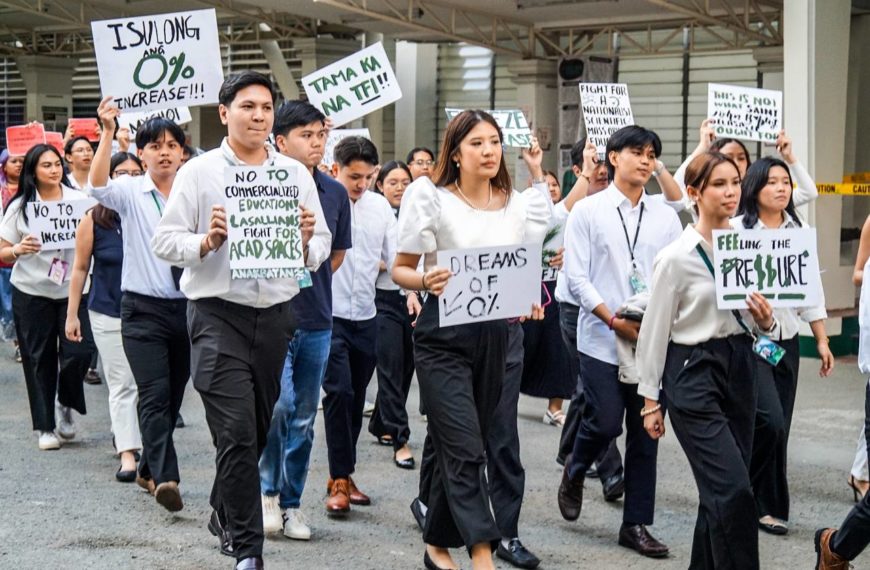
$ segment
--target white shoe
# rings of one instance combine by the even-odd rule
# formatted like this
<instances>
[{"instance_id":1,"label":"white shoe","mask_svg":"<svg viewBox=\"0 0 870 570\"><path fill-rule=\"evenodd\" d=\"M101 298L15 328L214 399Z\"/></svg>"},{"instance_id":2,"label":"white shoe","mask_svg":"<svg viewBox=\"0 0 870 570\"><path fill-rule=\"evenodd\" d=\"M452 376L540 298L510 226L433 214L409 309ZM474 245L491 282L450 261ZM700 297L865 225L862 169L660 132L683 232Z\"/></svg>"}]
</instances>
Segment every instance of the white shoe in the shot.
<instances>
[{"instance_id":1,"label":"white shoe","mask_svg":"<svg viewBox=\"0 0 870 570\"><path fill-rule=\"evenodd\" d=\"M60 448L61 444L59 439L53 432L39 431L38 446L40 450L56 450Z\"/></svg>"},{"instance_id":2,"label":"white shoe","mask_svg":"<svg viewBox=\"0 0 870 570\"><path fill-rule=\"evenodd\" d=\"M261 495L262 502L263 522L264 533L273 533L280 532L284 526L284 522L279 504L279 495L271 496Z\"/></svg>"},{"instance_id":3,"label":"white shoe","mask_svg":"<svg viewBox=\"0 0 870 570\"><path fill-rule=\"evenodd\" d=\"M284 536L291 539L300 540L310 540L311 536L311 531L303 512L299 509L288 508L284 511L285 519L283 530Z\"/></svg>"},{"instance_id":4,"label":"white shoe","mask_svg":"<svg viewBox=\"0 0 870 570\"><path fill-rule=\"evenodd\" d=\"M550 425L560 427L564 427L565 415L560 409L554 413L548 410L545 414L543 418L543 423Z\"/></svg>"},{"instance_id":5,"label":"white shoe","mask_svg":"<svg viewBox=\"0 0 870 570\"><path fill-rule=\"evenodd\" d=\"M375 408L375 404L366 400L364 406L363 415L366 417L371 417L373 413Z\"/></svg>"},{"instance_id":6,"label":"white shoe","mask_svg":"<svg viewBox=\"0 0 870 570\"><path fill-rule=\"evenodd\" d=\"M56 403L56 412L57 434L61 437L67 440L72 440L76 435L76 425L73 417L73 413L70 407L60 405L59 403Z\"/></svg>"}]
</instances>

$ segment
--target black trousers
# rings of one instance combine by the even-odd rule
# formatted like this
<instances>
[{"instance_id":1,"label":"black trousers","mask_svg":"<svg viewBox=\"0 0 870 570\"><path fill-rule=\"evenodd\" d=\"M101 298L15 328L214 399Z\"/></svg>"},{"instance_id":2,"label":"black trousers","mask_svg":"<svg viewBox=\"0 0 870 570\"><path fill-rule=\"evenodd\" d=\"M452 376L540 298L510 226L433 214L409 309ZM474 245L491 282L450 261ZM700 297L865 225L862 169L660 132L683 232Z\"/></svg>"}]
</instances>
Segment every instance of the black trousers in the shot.
<instances>
[{"instance_id":1,"label":"black trousers","mask_svg":"<svg viewBox=\"0 0 870 570\"><path fill-rule=\"evenodd\" d=\"M186 299L162 299L127 292L123 294L121 303L122 339L124 349L138 388L138 416L143 445L139 469L140 477L152 479L158 484L168 481L181 481L173 438L175 425L190 375L190 344L185 313L187 303Z\"/></svg>"},{"instance_id":2,"label":"black trousers","mask_svg":"<svg viewBox=\"0 0 870 570\"><path fill-rule=\"evenodd\" d=\"M428 509L423 537L425 543L440 547L472 546L481 543L489 543L494 550L501 536L490 509L489 487L487 483L485 446L502 389L508 338L508 325L506 321L494 321L439 328L438 297L430 296L417 320L414 334L415 346L415 361L422 400L428 413L428 432L435 458L420 470L431 470L428 496L425 500Z\"/></svg>"},{"instance_id":3,"label":"black trousers","mask_svg":"<svg viewBox=\"0 0 870 570\"><path fill-rule=\"evenodd\" d=\"M854 560L870 543L870 492L863 497L862 501L853 508L831 540L831 548L838 555L848 560ZM865 406L865 433L868 442L870 442L870 383L866 388ZM868 452L870 452L870 443L868 444Z\"/></svg>"},{"instance_id":4,"label":"black trousers","mask_svg":"<svg viewBox=\"0 0 870 570\"><path fill-rule=\"evenodd\" d=\"M210 499L210 503L231 535L237 559L262 555L264 539L258 461L265 444L274 406L280 390L280 379L293 329L293 317L288 301L262 310L214 298L189 301L187 312L192 347L191 358L194 385L202 399L209 428L216 451L216 473Z\"/></svg>"},{"instance_id":5,"label":"black trousers","mask_svg":"<svg viewBox=\"0 0 870 570\"><path fill-rule=\"evenodd\" d=\"M776 367L756 357L758 395L750 471L750 479L755 499L758 517L769 515L782 520L789 520L789 494L787 476L787 448L795 401L800 361L799 338L795 337L777 342L787 351Z\"/></svg>"},{"instance_id":6,"label":"black trousers","mask_svg":"<svg viewBox=\"0 0 870 570\"><path fill-rule=\"evenodd\" d=\"M508 343L506 357L504 378L500 397L491 420L492 426L486 439L487 471L490 495L496 523L502 538L512 539L518 537L518 524L524 493L525 473L520 456L520 443L517 424L518 402L523 373L524 353L524 329L519 322L509 323Z\"/></svg>"},{"instance_id":7,"label":"black trousers","mask_svg":"<svg viewBox=\"0 0 870 570\"><path fill-rule=\"evenodd\" d=\"M80 343L70 342L65 335L65 326L68 300L29 295L12 286L12 307L32 419L32 429L40 431L52 431L56 428L55 415L55 397L62 406L68 406L82 414L86 413L83 380L89 365L91 352L94 346L92 338L88 336ZM87 297L83 295L78 312L83 334L91 328L84 329L87 322Z\"/></svg>"},{"instance_id":8,"label":"black trousers","mask_svg":"<svg viewBox=\"0 0 870 570\"><path fill-rule=\"evenodd\" d=\"M412 328L412 318L408 313L405 296L398 291L377 289L376 293L377 323L377 369L378 391L374 410L369 423L368 429L371 434L377 437L388 435L392 437L394 450L400 449L409 441L410 433L406 404L414 371Z\"/></svg>"},{"instance_id":9,"label":"black trousers","mask_svg":"<svg viewBox=\"0 0 870 570\"><path fill-rule=\"evenodd\" d=\"M563 342L569 355L569 373L576 382L576 388L570 401L561 435L557 460L560 464L564 464L565 460L572 452L577 433L586 401L583 388L583 381L579 371L579 354L576 341L579 307L570 303L560 302L559 321ZM622 458L614 438L595 462L597 470L602 481L623 472Z\"/></svg>"},{"instance_id":10,"label":"black trousers","mask_svg":"<svg viewBox=\"0 0 870 570\"><path fill-rule=\"evenodd\" d=\"M329 357L323 383L325 394L323 405L324 425L328 454L330 477L334 479L348 477L354 473L356 461L356 446L362 427L366 390L377 363L377 318L355 321L334 317Z\"/></svg>"},{"instance_id":11,"label":"black trousers","mask_svg":"<svg viewBox=\"0 0 870 570\"><path fill-rule=\"evenodd\" d=\"M742 334L722 339L714 339L697 346L669 345L662 386L668 395L668 403L673 429L688 459L698 487L700 501L690 564L690 569L751 570L759 568L758 529L749 473L756 407L756 357L752 351L752 338Z\"/></svg>"}]
</instances>

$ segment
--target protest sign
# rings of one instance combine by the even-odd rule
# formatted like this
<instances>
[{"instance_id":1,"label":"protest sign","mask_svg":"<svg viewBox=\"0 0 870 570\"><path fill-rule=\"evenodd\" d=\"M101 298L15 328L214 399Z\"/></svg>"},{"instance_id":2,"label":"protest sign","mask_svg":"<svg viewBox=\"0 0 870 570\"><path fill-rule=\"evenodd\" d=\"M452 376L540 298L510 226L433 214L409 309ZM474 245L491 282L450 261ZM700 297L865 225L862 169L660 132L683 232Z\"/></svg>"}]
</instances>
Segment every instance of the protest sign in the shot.
<instances>
[{"instance_id":1,"label":"protest sign","mask_svg":"<svg viewBox=\"0 0 870 570\"><path fill-rule=\"evenodd\" d=\"M437 266L450 269L452 275L439 299L439 321L441 327L476 322L481 322L523 316L531 313L532 305L541 303L541 263L542 249L541 244L521 244L458 250L437 251Z\"/></svg>"},{"instance_id":2,"label":"protest sign","mask_svg":"<svg viewBox=\"0 0 870 570\"><path fill-rule=\"evenodd\" d=\"M775 142L782 127L782 92L778 91L710 83L708 87L708 118L713 120L713 127L717 137L730 137L771 143Z\"/></svg>"},{"instance_id":3,"label":"protest sign","mask_svg":"<svg viewBox=\"0 0 870 570\"><path fill-rule=\"evenodd\" d=\"M52 250L73 249L75 245L75 238L76 230L81 219L88 210L97 204L95 199L86 197L82 194L83 198L73 200L42 202L44 201L36 201L28 203L28 209L29 227L32 233L37 236L44 250Z\"/></svg>"},{"instance_id":4,"label":"protest sign","mask_svg":"<svg viewBox=\"0 0 870 570\"><path fill-rule=\"evenodd\" d=\"M204 105L218 102L218 92L223 80L222 64L215 9L193 11L97 21L91 23L95 52L103 97L112 95L121 111L141 112L183 105Z\"/></svg>"},{"instance_id":5,"label":"protest sign","mask_svg":"<svg viewBox=\"0 0 870 570\"><path fill-rule=\"evenodd\" d=\"M130 131L131 140L135 138L136 133L141 125L151 118L158 117L166 118L179 125L185 124L192 121L192 117L188 107L184 106L182 107L163 109L149 112L137 113L139 112L123 113L118 117L119 127L126 128Z\"/></svg>"},{"instance_id":6,"label":"protest sign","mask_svg":"<svg viewBox=\"0 0 870 570\"><path fill-rule=\"evenodd\" d=\"M297 184L298 173L296 167L259 167L238 166L225 168L225 188L230 268L233 279L298 278L298 269L304 267L303 247L300 226L300 190Z\"/></svg>"},{"instance_id":7,"label":"protest sign","mask_svg":"<svg viewBox=\"0 0 870 570\"><path fill-rule=\"evenodd\" d=\"M488 110L486 112L493 116L496 122L502 130L505 146L521 148L530 148L532 133L524 113L518 109L512 109L510 110ZM462 112L462 109L450 108L446 108L445 111L449 121Z\"/></svg>"},{"instance_id":8,"label":"protest sign","mask_svg":"<svg viewBox=\"0 0 870 570\"><path fill-rule=\"evenodd\" d=\"M43 124L37 123L29 123L31 124L9 127L6 130L6 137L8 153L12 156L23 156L33 147L38 144L46 144L46 137Z\"/></svg>"},{"instance_id":9,"label":"protest sign","mask_svg":"<svg viewBox=\"0 0 870 570\"><path fill-rule=\"evenodd\" d=\"M100 139L100 127L97 118L71 118L68 123L71 128L71 135L74 137L79 137L83 136L92 142L98 142Z\"/></svg>"},{"instance_id":10,"label":"protest sign","mask_svg":"<svg viewBox=\"0 0 870 570\"><path fill-rule=\"evenodd\" d=\"M65 146L63 138L63 133L58 132L45 131L45 139L46 143L54 147L62 156L64 153L64 148Z\"/></svg>"},{"instance_id":11,"label":"protest sign","mask_svg":"<svg viewBox=\"0 0 870 570\"><path fill-rule=\"evenodd\" d=\"M773 307L809 307L818 305L821 297L816 237L816 230L812 228L795 228L778 230L714 230L713 235L717 306L721 309L746 309L746 296L753 292L761 292Z\"/></svg>"},{"instance_id":12,"label":"protest sign","mask_svg":"<svg viewBox=\"0 0 870 570\"><path fill-rule=\"evenodd\" d=\"M321 162L327 166L332 167L334 160L334 151L335 147L342 139L353 136L359 136L371 140L369 129L365 128L361 129L334 129L329 132L324 149L323 157Z\"/></svg>"},{"instance_id":13,"label":"protest sign","mask_svg":"<svg viewBox=\"0 0 870 570\"><path fill-rule=\"evenodd\" d=\"M608 140L613 133L626 126L635 125L627 85L614 83L579 83L581 104L585 125L587 139L595 145L598 150L599 154L604 154Z\"/></svg>"},{"instance_id":14,"label":"protest sign","mask_svg":"<svg viewBox=\"0 0 870 570\"><path fill-rule=\"evenodd\" d=\"M402 96L399 84L381 43L377 43L354 54L303 77L302 83L310 103L322 111L326 116L331 118L335 126L340 126L396 101Z\"/></svg>"}]
</instances>

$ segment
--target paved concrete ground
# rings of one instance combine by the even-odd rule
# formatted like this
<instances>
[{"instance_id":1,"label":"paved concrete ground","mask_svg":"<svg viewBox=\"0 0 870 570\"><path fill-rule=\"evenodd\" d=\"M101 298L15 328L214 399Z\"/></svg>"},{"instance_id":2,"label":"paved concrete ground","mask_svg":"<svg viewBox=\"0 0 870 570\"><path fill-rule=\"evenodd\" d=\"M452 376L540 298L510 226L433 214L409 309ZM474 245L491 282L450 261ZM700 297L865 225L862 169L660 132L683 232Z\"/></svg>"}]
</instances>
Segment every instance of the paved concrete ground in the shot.
<instances>
[{"instance_id":1,"label":"paved concrete ground","mask_svg":"<svg viewBox=\"0 0 870 570\"><path fill-rule=\"evenodd\" d=\"M185 509L177 515L168 514L134 484L119 484L113 478L118 464L112 453L105 385L85 387L90 412L79 420L79 437L59 451L39 452L33 435L20 365L11 360L11 346L0 346L0 568L101 568L172 569L231 568L231 560L218 554L217 542L205 528L214 457L199 397L191 387L182 410L188 426L176 433ZM697 492L686 461L673 434L666 435L660 450L656 535L671 547L671 557L663 561L650 561L616 545L616 533L621 520L621 506L603 503L597 481L587 481L587 497L581 521L569 523L561 519L554 499L561 472L554 460L559 430L542 424L543 400L521 399L519 422L527 484L520 529L526 545L541 557L543 569L607 568L666 569L687 568L697 505ZM819 380L816 361L804 360L791 443L792 532L786 537L760 536L764 568L810 568L814 563L812 536L817 526L838 524L851 507L851 494L845 483L863 413L864 383L853 360L839 360L833 378ZM322 508L327 472L322 422L319 418L308 488L303 500L315 536L308 544L279 537L267 539L265 554L269 568L342 569L422 569L423 545L408 508L417 488L418 471L403 471L392 466L390 449L379 446L365 433L361 436L357 481L374 499L371 508L356 508L346 521L327 520ZM418 457L425 428L418 413L412 412L412 442ZM856 568L870 568L870 552L856 562ZM417 410L416 386L408 409Z\"/></svg>"}]
</instances>

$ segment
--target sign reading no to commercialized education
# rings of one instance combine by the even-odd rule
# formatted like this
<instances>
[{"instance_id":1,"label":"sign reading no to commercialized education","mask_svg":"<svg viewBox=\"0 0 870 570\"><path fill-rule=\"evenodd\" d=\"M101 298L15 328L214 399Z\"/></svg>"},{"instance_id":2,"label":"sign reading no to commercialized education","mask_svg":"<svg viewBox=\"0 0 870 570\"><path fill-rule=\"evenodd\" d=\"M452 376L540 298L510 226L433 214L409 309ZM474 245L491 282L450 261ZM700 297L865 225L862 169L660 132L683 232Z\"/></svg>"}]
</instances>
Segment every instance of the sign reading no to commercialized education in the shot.
<instances>
[{"instance_id":1,"label":"sign reading no to commercialized education","mask_svg":"<svg viewBox=\"0 0 870 570\"><path fill-rule=\"evenodd\" d=\"M298 172L295 167L259 167L235 166L225 168L225 190L230 268L233 279L252 279L297 278L304 265L303 247L300 226L301 211L299 206L303 201L297 181Z\"/></svg>"},{"instance_id":2,"label":"sign reading no to commercialized education","mask_svg":"<svg viewBox=\"0 0 870 570\"><path fill-rule=\"evenodd\" d=\"M224 80L215 9L193 11L92 22L91 26L102 94L114 97L115 102L122 111L140 112L188 105L192 106L217 103L219 89Z\"/></svg>"},{"instance_id":3,"label":"sign reading no to commercialized education","mask_svg":"<svg viewBox=\"0 0 870 570\"><path fill-rule=\"evenodd\" d=\"M402 97L400 86L381 43L377 43L301 78L309 102L333 120L334 126L338 127L396 101Z\"/></svg>"},{"instance_id":4,"label":"sign reading no to commercialized education","mask_svg":"<svg viewBox=\"0 0 870 570\"><path fill-rule=\"evenodd\" d=\"M611 135L622 128L635 124L630 102L627 84L601 83L580 83L579 87L587 140L596 146L599 154L605 153L607 142Z\"/></svg>"},{"instance_id":5,"label":"sign reading no to commercialized education","mask_svg":"<svg viewBox=\"0 0 870 570\"><path fill-rule=\"evenodd\" d=\"M776 230L771 229L757 230L714 230L713 237L717 306L721 309L746 309L746 296L753 292L759 292L765 296L773 307L807 307L819 305L821 295L816 240L816 230L812 227Z\"/></svg>"},{"instance_id":6,"label":"sign reading no to commercialized education","mask_svg":"<svg viewBox=\"0 0 870 570\"><path fill-rule=\"evenodd\" d=\"M708 118L713 119L713 127L718 137L737 138L771 143L775 142L782 127L782 91L777 91L711 83L708 87Z\"/></svg>"},{"instance_id":7,"label":"sign reading no to commercialized education","mask_svg":"<svg viewBox=\"0 0 870 570\"><path fill-rule=\"evenodd\" d=\"M541 303L541 244L521 244L515 245L456 250L437 251L437 266L450 269L452 275L439 299L439 321L441 327L467 323L488 321L530 315L533 304Z\"/></svg>"},{"instance_id":8,"label":"sign reading no to commercialized education","mask_svg":"<svg viewBox=\"0 0 870 570\"><path fill-rule=\"evenodd\" d=\"M521 148L530 148L532 135L530 127L523 111L518 109L510 109L506 110L490 110L486 112L492 116L501 129L504 140L504 145L508 147ZM462 109L450 108L445 109L449 121L464 111Z\"/></svg>"},{"instance_id":9,"label":"sign reading no to commercialized education","mask_svg":"<svg viewBox=\"0 0 870 570\"><path fill-rule=\"evenodd\" d=\"M83 194L81 199L62 201L38 201L28 203L28 218L31 232L36 235L45 250L54 250L71 249L75 247L75 237L77 228L83 215L98 202L92 198L87 197Z\"/></svg>"}]
</instances>

